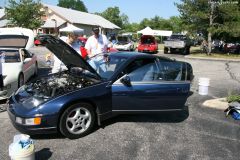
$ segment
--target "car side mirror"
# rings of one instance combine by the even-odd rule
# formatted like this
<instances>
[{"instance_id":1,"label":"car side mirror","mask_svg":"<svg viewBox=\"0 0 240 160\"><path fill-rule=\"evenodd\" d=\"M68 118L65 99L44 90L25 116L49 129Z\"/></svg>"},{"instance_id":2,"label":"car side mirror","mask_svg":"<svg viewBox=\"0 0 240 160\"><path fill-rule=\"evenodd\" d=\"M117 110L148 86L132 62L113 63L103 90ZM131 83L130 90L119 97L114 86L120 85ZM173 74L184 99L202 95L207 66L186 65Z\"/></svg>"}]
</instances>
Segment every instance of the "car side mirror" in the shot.
<instances>
[{"instance_id":1,"label":"car side mirror","mask_svg":"<svg viewBox=\"0 0 240 160\"><path fill-rule=\"evenodd\" d=\"M120 79L120 82L126 86L129 87L131 87L131 81L129 76L124 76L124 77Z\"/></svg>"}]
</instances>

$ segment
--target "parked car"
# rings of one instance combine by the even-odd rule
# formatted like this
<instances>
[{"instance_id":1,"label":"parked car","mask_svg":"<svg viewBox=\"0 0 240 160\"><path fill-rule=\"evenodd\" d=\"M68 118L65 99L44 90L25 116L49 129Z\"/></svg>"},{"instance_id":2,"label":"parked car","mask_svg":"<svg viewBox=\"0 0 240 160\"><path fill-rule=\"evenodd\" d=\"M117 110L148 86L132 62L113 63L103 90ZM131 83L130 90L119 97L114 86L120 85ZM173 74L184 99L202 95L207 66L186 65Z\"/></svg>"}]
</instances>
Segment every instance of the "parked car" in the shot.
<instances>
[{"instance_id":1,"label":"parked car","mask_svg":"<svg viewBox=\"0 0 240 160\"><path fill-rule=\"evenodd\" d=\"M191 40L186 35L178 34L173 34L165 41L164 42L164 54L167 54L169 51L170 49L170 53L172 53L178 51L183 54L190 54L190 48L192 44Z\"/></svg>"},{"instance_id":2,"label":"parked car","mask_svg":"<svg viewBox=\"0 0 240 160\"><path fill-rule=\"evenodd\" d=\"M113 43L113 48L114 48L120 51L121 50L127 51L131 51L135 50L134 42L132 41L131 40L128 36L119 36L117 37L117 41L114 45Z\"/></svg>"},{"instance_id":3,"label":"parked car","mask_svg":"<svg viewBox=\"0 0 240 160\"><path fill-rule=\"evenodd\" d=\"M0 91L0 100L6 99L16 90L21 86L32 76L37 74L38 67L37 58L34 54L28 51L28 49L32 47L34 43L33 31L29 29L21 28L0 28L0 53L2 60L3 77L4 81L4 86L3 91Z\"/></svg>"},{"instance_id":4,"label":"parked car","mask_svg":"<svg viewBox=\"0 0 240 160\"><path fill-rule=\"evenodd\" d=\"M13 94L9 100L8 114L15 127L22 132L30 134L42 134L51 133L59 131L65 136L71 139L78 138L89 134L92 130L95 124L101 125L102 121L118 114L141 113L155 113L165 111L171 111L182 110L189 94L191 80L193 79L193 73L191 65L189 63L177 61L165 58L137 52L119 52L108 54L99 54L90 60L96 64L91 66L73 49L66 44L52 36L42 36L42 40L48 49L51 51L67 66L68 70L64 71L44 77L21 87Z\"/></svg>"},{"instance_id":5,"label":"parked car","mask_svg":"<svg viewBox=\"0 0 240 160\"><path fill-rule=\"evenodd\" d=\"M224 46L224 52L227 53L234 53L239 54L240 52L240 43L226 43Z\"/></svg>"},{"instance_id":6,"label":"parked car","mask_svg":"<svg viewBox=\"0 0 240 160\"><path fill-rule=\"evenodd\" d=\"M154 36L148 35L144 35L142 36L141 37L141 38L137 48L138 48L138 52L153 53L158 53L158 46L157 41L156 41Z\"/></svg>"}]
</instances>

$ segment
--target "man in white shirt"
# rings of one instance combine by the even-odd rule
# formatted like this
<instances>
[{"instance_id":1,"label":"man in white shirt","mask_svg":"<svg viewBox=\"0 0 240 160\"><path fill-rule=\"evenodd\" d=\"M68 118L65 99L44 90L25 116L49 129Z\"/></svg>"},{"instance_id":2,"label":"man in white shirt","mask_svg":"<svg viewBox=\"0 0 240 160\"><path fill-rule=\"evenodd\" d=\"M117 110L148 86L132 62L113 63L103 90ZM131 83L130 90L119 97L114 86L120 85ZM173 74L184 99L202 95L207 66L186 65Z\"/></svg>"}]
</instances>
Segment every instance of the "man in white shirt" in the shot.
<instances>
[{"instance_id":1,"label":"man in white shirt","mask_svg":"<svg viewBox=\"0 0 240 160\"><path fill-rule=\"evenodd\" d=\"M88 61L89 64L94 68L96 68L96 64L97 62L95 59L95 61L91 59L93 57L100 53L107 53L108 41L108 40L106 36L99 33L99 28L98 26L94 26L92 29L93 35L90 37L88 39L85 45L86 51L87 49L88 58L90 58Z\"/></svg>"},{"instance_id":2,"label":"man in white shirt","mask_svg":"<svg viewBox=\"0 0 240 160\"><path fill-rule=\"evenodd\" d=\"M100 31L98 26L94 26L92 29L93 35L90 37L88 39L85 45L86 51L87 49L88 57L90 58L100 53L106 53L107 51L108 43L109 43L107 38L106 36L99 33L99 31Z\"/></svg>"}]
</instances>

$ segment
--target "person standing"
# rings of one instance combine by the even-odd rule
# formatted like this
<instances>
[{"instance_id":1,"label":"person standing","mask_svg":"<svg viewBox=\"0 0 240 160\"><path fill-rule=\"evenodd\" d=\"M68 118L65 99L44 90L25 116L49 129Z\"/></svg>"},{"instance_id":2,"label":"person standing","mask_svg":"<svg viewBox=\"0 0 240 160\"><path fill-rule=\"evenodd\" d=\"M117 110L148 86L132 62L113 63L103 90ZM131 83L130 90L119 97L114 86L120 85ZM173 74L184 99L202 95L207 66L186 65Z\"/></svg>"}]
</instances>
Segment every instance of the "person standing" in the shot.
<instances>
[{"instance_id":1,"label":"person standing","mask_svg":"<svg viewBox=\"0 0 240 160\"><path fill-rule=\"evenodd\" d=\"M89 58L93 57L98 54L101 53L105 53L107 52L108 44L109 43L107 37L104 35L100 34L100 30L98 26L94 26L92 29L92 31L93 35L88 38L85 45L85 49L87 50L88 56Z\"/></svg>"},{"instance_id":2,"label":"person standing","mask_svg":"<svg viewBox=\"0 0 240 160\"><path fill-rule=\"evenodd\" d=\"M80 47L81 45L78 39L78 33L72 32L70 33L69 33L67 38L63 37L61 38L60 36L60 40L61 39L69 45L76 51L81 55ZM52 73L56 73L63 70L67 70L67 67L54 55L53 57L54 61L52 71Z\"/></svg>"}]
</instances>

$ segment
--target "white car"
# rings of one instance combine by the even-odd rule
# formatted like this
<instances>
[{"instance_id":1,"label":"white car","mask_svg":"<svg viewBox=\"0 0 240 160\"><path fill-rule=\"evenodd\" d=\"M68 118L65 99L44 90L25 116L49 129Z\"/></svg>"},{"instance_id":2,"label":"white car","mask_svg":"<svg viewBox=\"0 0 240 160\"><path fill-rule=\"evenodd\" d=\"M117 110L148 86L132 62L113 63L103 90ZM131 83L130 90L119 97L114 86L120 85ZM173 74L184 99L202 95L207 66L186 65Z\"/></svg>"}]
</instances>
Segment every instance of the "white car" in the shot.
<instances>
[{"instance_id":1,"label":"white car","mask_svg":"<svg viewBox=\"0 0 240 160\"><path fill-rule=\"evenodd\" d=\"M118 50L131 51L135 50L134 44L135 43L131 41L129 37L125 36L118 36L117 38L117 42L113 45L113 49L114 48Z\"/></svg>"},{"instance_id":2,"label":"white car","mask_svg":"<svg viewBox=\"0 0 240 160\"><path fill-rule=\"evenodd\" d=\"M10 95L27 81L31 76L36 75L37 75L38 67L37 58L35 55L28 51L28 49L32 47L34 44L34 35L32 30L23 28L0 28L0 56L2 63L2 73L3 77L4 87L2 91L0 91L0 100L7 99Z\"/></svg>"}]
</instances>

